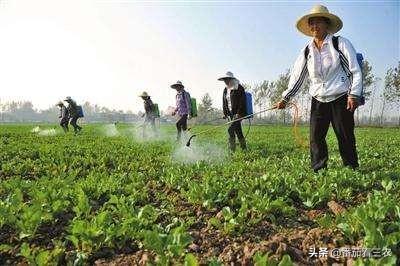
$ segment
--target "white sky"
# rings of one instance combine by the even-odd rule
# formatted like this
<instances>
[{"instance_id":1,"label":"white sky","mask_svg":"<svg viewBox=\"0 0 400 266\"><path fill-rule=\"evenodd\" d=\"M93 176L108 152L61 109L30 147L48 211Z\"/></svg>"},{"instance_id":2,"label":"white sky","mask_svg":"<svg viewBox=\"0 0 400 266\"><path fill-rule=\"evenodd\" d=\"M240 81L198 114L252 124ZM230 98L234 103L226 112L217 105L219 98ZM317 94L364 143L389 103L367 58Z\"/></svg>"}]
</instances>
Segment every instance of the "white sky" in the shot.
<instances>
[{"instance_id":1,"label":"white sky","mask_svg":"<svg viewBox=\"0 0 400 266\"><path fill-rule=\"evenodd\" d=\"M81 104L86 101L119 110L141 111L144 105L138 95L145 89L162 110L175 103L175 91L168 86L177 80L182 80L193 97L199 100L206 92L210 94L216 107L220 107L223 85L216 79L228 70L233 71L241 81L252 83L274 79L292 65L299 52L309 40L297 32L294 26L295 20L312 6L312 2L268 2L264 4L254 1L250 5L243 1L232 3L228 1L177 1L77 0L0 0L0 101L19 100L30 100L38 109L45 109L68 96L74 97ZM363 51L382 79L387 67L396 65L399 58L399 19L398 4L391 2L368 4L329 2L329 6L343 16L346 26L340 34L347 36ZM371 23L367 28L374 28L374 40L359 30L366 22ZM364 12L376 12L378 17L364 16ZM387 18L384 23L379 23L383 18ZM378 44L386 48L377 49Z\"/></svg>"},{"instance_id":2,"label":"white sky","mask_svg":"<svg viewBox=\"0 0 400 266\"><path fill-rule=\"evenodd\" d=\"M197 73L184 71L192 66L200 64L189 49L179 43L172 34L168 37L168 29L157 28L146 21L146 5L126 4L122 2L116 4L109 1L45 1L19 0L17 1L2 1L0 11L0 74L0 100L31 100L36 107L43 109L67 96L71 96L79 102L88 101L104 106L117 109L137 111L142 109L142 101L136 96L144 90L148 91L164 110L169 105L174 105L175 91L168 86L179 79L187 84L195 81L201 74L201 67ZM206 90L189 90L194 97L202 96ZM157 7L152 7L153 19L157 17ZM200 89L202 84L196 83Z\"/></svg>"}]
</instances>

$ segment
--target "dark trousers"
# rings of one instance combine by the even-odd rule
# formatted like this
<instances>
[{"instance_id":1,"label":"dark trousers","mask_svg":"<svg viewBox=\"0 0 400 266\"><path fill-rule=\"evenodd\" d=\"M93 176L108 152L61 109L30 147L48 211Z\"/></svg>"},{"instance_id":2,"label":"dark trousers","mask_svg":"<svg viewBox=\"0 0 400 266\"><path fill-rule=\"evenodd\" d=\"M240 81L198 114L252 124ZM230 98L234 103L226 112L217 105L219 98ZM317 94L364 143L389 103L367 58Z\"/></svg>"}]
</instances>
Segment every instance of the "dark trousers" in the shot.
<instances>
[{"instance_id":1,"label":"dark trousers","mask_svg":"<svg viewBox=\"0 0 400 266\"><path fill-rule=\"evenodd\" d=\"M72 125L74 129L75 134L76 133L82 129L81 127L77 125L77 121L79 117L72 117L70 121L70 125Z\"/></svg>"},{"instance_id":2,"label":"dark trousers","mask_svg":"<svg viewBox=\"0 0 400 266\"><path fill-rule=\"evenodd\" d=\"M188 115L182 115L178 121L176 122L177 132L177 139L180 140L181 136L181 132L187 130L187 123Z\"/></svg>"},{"instance_id":3,"label":"dark trousers","mask_svg":"<svg viewBox=\"0 0 400 266\"><path fill-rule=\"evenodd\" d=\"M64 132L68 132L69 128L68 127L68 119L61 119L60 122L60 126L63 128Z\"/></svg>"},{"instance_id":4,"label":"dark trousers","mask_svg":"<svg viewBox=\"0 0 400 266\"><path fill-rule=\"evenodd\" d=\"M238 139L241 147L244 151L246 148L246 144L242 129L241 122L242 121L237 121L233 123L232 123L228 129L229 139L229 145L231 150L234 151L235 151L236 147L236 135ZM234 117L231 117L231 121L233 118Z\"/></svg>"},{"instance_id":5,"label":"dark trousers","mask_svg":"<svg viewBox=\"0 0 400 266\"><path fill-rule=\"evenodd\" d=\"M311 167L316 171L322 168L326 168L328 159L328 150L326 140L326 136L331 122L338 141L339 150L344 165L354 168L358 167L358 162L355 137L354 132L354 113L347 110L347 94L333 101L326 103L320 102L314 98L312 99L310 123L310 141Z\"/></svg>"}]
</instances>

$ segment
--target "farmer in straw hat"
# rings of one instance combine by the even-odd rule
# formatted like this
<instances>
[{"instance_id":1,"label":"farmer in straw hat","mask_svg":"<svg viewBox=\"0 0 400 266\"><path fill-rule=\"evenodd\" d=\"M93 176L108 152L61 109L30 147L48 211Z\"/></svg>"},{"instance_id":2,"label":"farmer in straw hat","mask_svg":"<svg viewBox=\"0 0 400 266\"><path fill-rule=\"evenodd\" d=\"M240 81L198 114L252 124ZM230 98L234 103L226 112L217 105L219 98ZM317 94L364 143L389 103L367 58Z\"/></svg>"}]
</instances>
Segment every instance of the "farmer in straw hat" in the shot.
<instances>
[{"instance_id":1,"label":"farmer in straw hat","mask_svg":"<svg viewBox=\"0 0 400 266\"><path fill-rule=\"evenodd\" d=\"M358 167L358 162L354 129L354 111L358 106L362 91L362 73L356 57L356 52L349 40L342 37L332 36L342 28L342 22L339 17L329 12L325 6L317 5L311 9L310 13L305 15L298 20L296 26L300 32L312 38L310 42L301 52L296 61L292 70L288 87L282 94L283 99L276 104L276 108L283 109L301 88L307 75L310 79L309 92L312 98L310 121L310 143L311 165L315 172L327 166L328 152L325 138L331 122L337 138L341 157L344 165L353 168Z\"/></svg>"},{"instance_id":2,"label":"farmer in straw hat","mask_svg":"<svg viewBox=\"0 0 400 266\"><path fill-rule=\"evenodd\" d=\"M153 130L153 132L156 132L155 123L155 116L156 118L155 111L155 106L152 101L150 97L146 91L145 90L143 93L138 96L143 99L144 103L144 106L145 112L142 117L144 116L145 118L145 120L143 128L143 135L145 134L145 130L146 124L150 124Z\"/></svg>"},{"instance_id":3,"label":"farmer in straw hat","mask_svg":"<svg viewBox=\"0 0 400 266\"><path fill-rule=\"evenodd\" d=\"M70 121L70 125L72 125L74 129L75 134L82 130L82 126L81 128L78 124L77 126L77 121L79 118L78 107L76 103L72 98L68 96L65 100L68 104L68 106L67 108L69 113Z\"/></svg>"},{"instance_id":4,"label":"farmer in straw hat","mask_svg":"<svg viewBox=\"0 0 400 266\"><path fill-rule=\"evenodd\" d=\"M177 131L177 140L179 141L181 138L182 131L186 131L187 129L187 122L188 118L189 118L191 105L190 100L190 94L183 88L185 88L181 81L178 81L170 86L177 91L176 100L176 107L172 115L176 115L176 113L179 117L179 118L176 123Z\"/></svg>"},{"instance_id":5,"label":"farmer in straw hat","mask_svg":"<svg viewBox=\"0 0 400 266\"><path fill-rule=\"evenodd\" d=\"M243 87L233 73L228 71L224 76L217 80L224 81L226 86L223 92L223 112L225 117L234 120L246 116L246 102L245 91ZM232 152L234 152L236 148L236 136L238 139L242 150L246 150L246 141L242 131L241 120L239 120L231 124L228 129L229 139L229 146Z\"/></svg>"},{"instance_id":6,"label":"farmer in straw hat","mask_svg":"<svg viewBox=\"0 0 400 266\"><path fill-rule=\"evenodd\" d=\"M69 129L68 126L69 113L66 107L62 101L61 101L57 103L57 105L60 109L60 116L59 114L60 121L59 123L62 128L63 128L64 132L68 132Z\"/></svg>"}]
</instances>

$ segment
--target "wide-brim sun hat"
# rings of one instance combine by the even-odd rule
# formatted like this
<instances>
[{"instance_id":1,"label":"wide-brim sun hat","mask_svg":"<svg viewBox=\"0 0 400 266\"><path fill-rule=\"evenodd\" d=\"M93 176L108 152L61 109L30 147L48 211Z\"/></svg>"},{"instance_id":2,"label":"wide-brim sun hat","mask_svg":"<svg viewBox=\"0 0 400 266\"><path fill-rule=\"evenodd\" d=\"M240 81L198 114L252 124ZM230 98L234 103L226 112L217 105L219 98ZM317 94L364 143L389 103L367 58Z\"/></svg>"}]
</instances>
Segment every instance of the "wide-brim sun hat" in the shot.
<instances>
[{"instance_id":1,"label":"wide-brim sun hat","mask_svg":"<svg viewBox=\"0 0 400 266\"><path fill-rule=\"evenodd\" d=\"M218 79L218 80L223 81L230 79L237 79L232 72L228 71L227 73L226 71L226 74L219 78Z\"/></svg>"},{"instance_id":2,"label":"wide-brim sun hat","mask_svg":"<svg viewBox=\"0 0 400 266\"><path fill-rule=\"evenodd\" d=\"M141 97L150 97L150 95L145 91L144 91L138 96Z\"/></svg>"},{"instance_id":3,"label":"wide-brim sun hat","mask_svg":"<svg viewBox=\"0 0 400 266\"><path fill-rule=\"evenodd\" d=\"M67 97L66 98L64 101L71 101L73 99L69 96Z\"/></svg>"},{"instance_id":4,"label":"wide-brim sun hat","mask_svg":"<svg viewBox=\"0 0 400 266\"><path fill-rule=\"evenodd\" d=\"M55 105L58 106L62 106L64 104L62 103L64 102L60 101Z\"/></svg>"},{"instance_id":5,"label":"wide-brim sun hat","mask_svg":"<svg viewBox=\"0 0 400 266\"><path fill-rule=\"evenodd\" d=\"M184 86L182 82L178 80L178 81L170 86L171 88L175 89L182 88L183 90Z\"/></svg>"},{"instance_id":6,"label":"wide-brim sun hat","mask_svg":"<svg viewBox=\"0 0 400 266\"><path fill-rule=\"evenodd\" d=\"M304 34L311 37L313 36L309 26L309 19L315 17L322 17L326 18L330 21L329 25L328 30L329 33L334 34L338 32L343 26L343 23L341 19L337 16L329 12L328 8L322 5L317 5L313 7L312 8L309 13L303 16L297 21L296 26L299 31Z\"/></svg>"}]
</instances>

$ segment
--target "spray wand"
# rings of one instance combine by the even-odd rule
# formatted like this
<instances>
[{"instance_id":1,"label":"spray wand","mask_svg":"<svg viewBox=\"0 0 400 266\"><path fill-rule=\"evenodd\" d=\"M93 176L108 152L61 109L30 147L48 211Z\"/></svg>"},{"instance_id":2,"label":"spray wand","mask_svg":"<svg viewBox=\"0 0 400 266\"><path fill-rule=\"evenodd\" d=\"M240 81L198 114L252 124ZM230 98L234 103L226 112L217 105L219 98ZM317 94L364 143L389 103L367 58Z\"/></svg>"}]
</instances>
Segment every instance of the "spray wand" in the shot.
<instances>
[{"instance_id":1,"label":"spray wand","mask_svg":"<svg viewBox=\"0 0 400 266\"><path fill-rule=\"evenodd\" d=\"M233 123L245 119L253 117L255 115L269 111L278 108L275 106L270 108L262 110L258 112L250 114L246 116L235 119L220 125L214 127L210 129L202 131L196 134L194 134L191 136L186 144L187 147L190 147L192 139L197 136L203 134L213 131L217 129Z\"/></svg>"}]
</instances>

